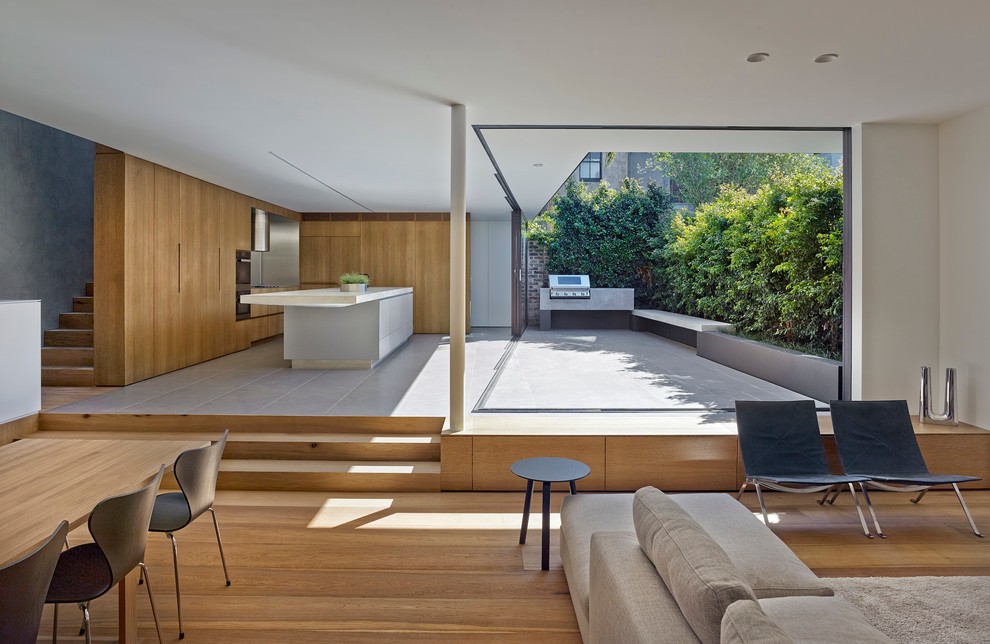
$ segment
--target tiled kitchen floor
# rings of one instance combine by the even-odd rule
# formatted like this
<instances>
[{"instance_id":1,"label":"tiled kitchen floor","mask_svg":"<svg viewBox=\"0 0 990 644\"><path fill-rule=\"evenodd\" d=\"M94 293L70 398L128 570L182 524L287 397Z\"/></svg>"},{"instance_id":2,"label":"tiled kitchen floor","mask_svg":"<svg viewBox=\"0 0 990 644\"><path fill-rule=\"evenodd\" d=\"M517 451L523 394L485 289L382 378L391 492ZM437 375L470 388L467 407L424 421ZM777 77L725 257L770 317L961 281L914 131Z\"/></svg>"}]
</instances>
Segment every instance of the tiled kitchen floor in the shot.
<instances>
[{"instance_id":1,"label":"tiled kitchen floor","mask_svg":"<svg viewBox=\"0 0 990 644\"><path fill-rule=\"evenodd\" d=\"M471 409L489 389L478 411L595 411L599 410L698 411L732 408L735 398L770 400L804 398L798 394L696 356L692 348L649 334L629 331L541 331L529 328L504 361L501 377L489 388L510 343L509 329L474 329L466 346L466 399ZM449 343L442 335L414 335L407 345L371 370L292 369L283 358L281 337L257 345L252 348L50 410L69 413L429 416L446 416L449 412Z\"/></svg>"},{"instance_id":2,"label":"tiled kitchen floor","mask_svg":"<svg viewBox=\"0 0 990 644\"><path fill-rule=\"evenodd\" d=\"M373 369L349 370L292 369L282 356L283 346L281 337L256 345L252 348L62 406L50 411L58 413L201 414L439 416L449 415L449 346L445 336L417 334L402 348ZM472 406L492 377L510 337L509 329L476 329L469 338L466 351L467 391L468 404Z\"/></svg>"}]
</instances>

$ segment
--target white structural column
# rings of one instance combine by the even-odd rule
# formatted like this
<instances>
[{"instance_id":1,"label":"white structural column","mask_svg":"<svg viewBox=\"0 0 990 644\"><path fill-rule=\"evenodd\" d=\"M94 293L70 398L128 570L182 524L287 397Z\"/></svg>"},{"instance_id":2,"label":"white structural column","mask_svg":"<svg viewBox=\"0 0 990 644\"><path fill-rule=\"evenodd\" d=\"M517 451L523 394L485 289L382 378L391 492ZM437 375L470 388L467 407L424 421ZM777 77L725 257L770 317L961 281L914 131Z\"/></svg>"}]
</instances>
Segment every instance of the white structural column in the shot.
<instances>
[{"instance_id":1,"label":"white structural column","mask_svg":"<svg viewBox=\"0 0 990 644\"><path fill-rule=\"evenodd\" d=\"M466 109L464 105L456 104L451 107L451 188L450 205L450 352L450 430L459 431L464 428L465 412L466 277L466 201L465 194L466 172Z\"/></svg>"}]
</instances>

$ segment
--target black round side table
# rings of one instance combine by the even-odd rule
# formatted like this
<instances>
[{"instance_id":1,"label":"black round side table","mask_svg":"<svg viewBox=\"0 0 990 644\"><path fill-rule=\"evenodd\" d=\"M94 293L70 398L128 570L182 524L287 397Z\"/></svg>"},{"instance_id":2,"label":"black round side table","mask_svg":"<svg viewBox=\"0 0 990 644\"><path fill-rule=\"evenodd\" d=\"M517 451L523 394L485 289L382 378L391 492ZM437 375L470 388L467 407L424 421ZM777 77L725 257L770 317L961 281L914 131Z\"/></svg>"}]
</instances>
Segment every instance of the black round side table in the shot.
<instances>
[{"instance_id":1,"label":"black round side table","mask_svg":"<svg viewBox=\"0 0 990 644\"><path fill-rule=\"evenodd\" d=\"M576 481L590 475L590 467L584 463L571 459L555 457L535 457L518 461L509 466L512 473L527 480L527 485L519 544L525 544L534 484L537 481L542 482L542 547L541 566L542 570L549 570L550 533L550 498L551 484L555 482L569 482L570 494L576 494Z\"/></svg>"}]
</instances>

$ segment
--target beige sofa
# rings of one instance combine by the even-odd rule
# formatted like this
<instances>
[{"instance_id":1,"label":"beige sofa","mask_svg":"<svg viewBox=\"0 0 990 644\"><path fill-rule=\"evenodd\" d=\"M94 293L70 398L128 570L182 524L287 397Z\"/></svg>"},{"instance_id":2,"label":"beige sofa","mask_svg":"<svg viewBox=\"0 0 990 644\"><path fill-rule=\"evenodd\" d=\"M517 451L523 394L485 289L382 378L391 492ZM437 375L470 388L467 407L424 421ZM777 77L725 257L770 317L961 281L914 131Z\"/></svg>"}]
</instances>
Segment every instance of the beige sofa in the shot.
<instances>
[{"instance_id":1,"label":"beige sofa","mask_svg":"<svg viewBox=\"0 0 990 644\"><path fill-rule=\"evenodd\" d=\"M654 488L644 488L633 494L582 494L566 497L561 512L560 550L568 585L584 642L591 644L640 643L732 642L770 644L793 642L890 642L856 608L833 594L826 581L817 577L778 537L728 494L697 494L667 495Z\"/></svg>"}]
</instances>

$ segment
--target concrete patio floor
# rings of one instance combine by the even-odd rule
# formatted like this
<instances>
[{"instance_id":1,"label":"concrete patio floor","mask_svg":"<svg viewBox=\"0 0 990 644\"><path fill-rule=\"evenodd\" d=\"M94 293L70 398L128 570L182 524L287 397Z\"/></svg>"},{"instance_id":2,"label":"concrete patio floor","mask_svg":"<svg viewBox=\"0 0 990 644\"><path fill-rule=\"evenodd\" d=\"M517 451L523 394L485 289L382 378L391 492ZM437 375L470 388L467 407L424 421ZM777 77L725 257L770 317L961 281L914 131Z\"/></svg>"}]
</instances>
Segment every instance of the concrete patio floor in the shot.
<instances>
[{"instance_id":1,"label":"concrete patio floor","mask_svg":"<svg viewBox=\"0 0 990 644\"><path fill-rule=\"evenodd\" d=\"M562 330L544 331L529 327L515 344L497 379L481 401L478 411L500 412L517 411L699 411L734 410L734 400L791 400L808 398L784 388L697 356L691 347L647 333L622 330Z\"/></svg>"}]
</instances>

